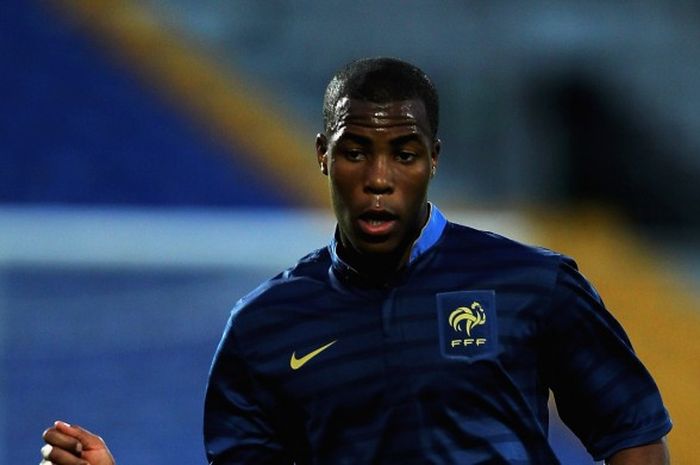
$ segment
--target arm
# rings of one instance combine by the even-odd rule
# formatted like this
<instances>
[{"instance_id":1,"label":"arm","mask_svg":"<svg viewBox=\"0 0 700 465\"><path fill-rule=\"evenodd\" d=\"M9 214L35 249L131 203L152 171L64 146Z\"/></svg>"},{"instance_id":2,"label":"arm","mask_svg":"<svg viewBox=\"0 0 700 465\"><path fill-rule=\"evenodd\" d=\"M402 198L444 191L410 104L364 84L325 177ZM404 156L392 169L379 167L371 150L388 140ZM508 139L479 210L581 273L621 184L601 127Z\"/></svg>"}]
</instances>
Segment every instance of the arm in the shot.
<instances>
[{"instance_id":1,"label":"arm","mask_svg":"<svg viewBox=\"0 0 700 465\"><path fill-rule=\"evenodd\" d=\"M294 461L289 457L289 453L280 440L274 410L270 405L270 396L267 389L257 381L253 370L238 347L236 335L233 329L236 325L234 313L215 355L209 376L205 399L204 414L204 440L208 462L214 465L291 465Z\"/></svg>"},{"instance_id":2,"label":"arm","mask_svg":"<svg viewBox=\"0 0 700 465\"><path fill-rule=\"evenodd\" d=\"M620 450L604 462L608 465L670 465L670 458L665 439L663 439L646 445Z\"/></svg>"},{"instance_id":3,"label":"arm","mask_svg":"<svg viewBox=\"0 0 700 465\"><path fill-rule=\"evenodd\" d=\"M47 443L41 450L43 459L42 463L49 461L54 465L115 465L115 461L105 443L101 438L78 426L56 421L53 427L48 428L43 434L43 439Z\"/></svg>"},{"instance_id":4,"label":"arm","mask_svg":"<svg viewBox=\"0 0 700 465\"><path fill-rule=\"evenodd\" d=\"M671 430L671 423L654 380L636 355L622 327L607 310L596 291L578 272L573 261L565 259L561 262L550 308L545 320L543 352L545 379L554 393L560 417L579 438L596 460L607 459L609 464L655 464L664 462L651 461L647 462L628 461L666 450L666 446L659 441Z\"/></svg>"}]
</instances>

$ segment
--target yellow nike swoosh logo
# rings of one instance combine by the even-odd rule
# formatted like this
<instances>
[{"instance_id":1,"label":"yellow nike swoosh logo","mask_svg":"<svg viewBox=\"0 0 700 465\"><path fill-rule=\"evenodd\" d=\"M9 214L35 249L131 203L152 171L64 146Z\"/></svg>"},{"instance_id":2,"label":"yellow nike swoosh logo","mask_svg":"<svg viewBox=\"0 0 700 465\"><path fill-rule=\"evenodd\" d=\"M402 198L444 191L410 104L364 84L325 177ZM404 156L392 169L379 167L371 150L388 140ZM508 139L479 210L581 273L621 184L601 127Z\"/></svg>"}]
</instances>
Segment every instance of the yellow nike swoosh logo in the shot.
<instances>
[{"instance_id":1,"label":"yellow nike swoosh logo","mask_svg":"<svg viewBox=\"0 0 700 465\"><path fill-rule=\"evenodd\" d=\"M300 368L310 360L334 344L338 340L335 340L323 346L318 348L304 356L300 358L296 358L296 352L293 353L290 359L290 366L292 370L296 370Z\"/></svg>"}]
</instances>

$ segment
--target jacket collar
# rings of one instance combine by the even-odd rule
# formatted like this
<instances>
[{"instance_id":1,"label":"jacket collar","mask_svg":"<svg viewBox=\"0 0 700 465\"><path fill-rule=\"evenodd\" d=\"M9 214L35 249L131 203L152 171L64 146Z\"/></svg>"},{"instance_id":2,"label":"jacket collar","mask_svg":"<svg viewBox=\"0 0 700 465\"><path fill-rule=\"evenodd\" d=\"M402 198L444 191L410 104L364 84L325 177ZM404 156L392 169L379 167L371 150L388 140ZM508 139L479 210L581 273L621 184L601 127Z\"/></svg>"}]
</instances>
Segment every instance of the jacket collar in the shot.
<instances>
[{"instance_id":1,"label":"jacket collar","mask_svg":"<svg viewBox=\"0 0 700 465\"><path fill-rule=\"evenodd\" d=\"M433 204L429 202L428 204L430 211L428 220L421 230L420 234L411 247L408 261L405 268L409 269L438 242L444 231L447 224L447 220L440 210ZM331 278L335 274L336 278L343 282L348 282L362 285L361 284L367 281L362 279L361 274L343 260L338 253L339 232L337 227L328 248L331 256L332 263L331 268Z\"/></svg>"}]
</instances>

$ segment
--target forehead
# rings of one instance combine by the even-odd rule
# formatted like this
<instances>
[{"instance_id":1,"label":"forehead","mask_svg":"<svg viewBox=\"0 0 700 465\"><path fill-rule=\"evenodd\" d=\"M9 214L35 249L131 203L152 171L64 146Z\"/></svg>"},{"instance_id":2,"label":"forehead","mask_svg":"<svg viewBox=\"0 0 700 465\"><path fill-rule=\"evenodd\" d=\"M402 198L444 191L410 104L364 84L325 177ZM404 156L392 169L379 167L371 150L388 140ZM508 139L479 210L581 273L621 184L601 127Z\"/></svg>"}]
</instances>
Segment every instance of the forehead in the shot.
<instances>
[{"instance_id":1,"label":"forehead","mask_svg":"<svg viewBox=\"0 0 700 465\"><path fill-rule=\"evenodd\" d=\"M335 109L335 120L330 130L337 135L349 131L358 131L403 132L419 133L427 137L430 133L426 110L422 101L417 99L403 100L380 103L370 102L346 98L341 98L337 103Z\"/></svg>"}]
</instances>

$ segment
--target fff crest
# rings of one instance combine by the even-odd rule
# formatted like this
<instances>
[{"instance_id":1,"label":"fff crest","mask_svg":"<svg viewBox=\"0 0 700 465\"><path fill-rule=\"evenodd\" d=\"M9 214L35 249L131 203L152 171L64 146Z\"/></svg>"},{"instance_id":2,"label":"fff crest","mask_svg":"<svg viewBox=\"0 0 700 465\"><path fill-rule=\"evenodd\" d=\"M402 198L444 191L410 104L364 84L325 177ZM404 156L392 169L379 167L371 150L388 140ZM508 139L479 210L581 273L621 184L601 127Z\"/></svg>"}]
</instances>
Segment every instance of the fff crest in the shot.
<instances>
[{"instance_id":1,"label":"fff crest","mask_svg":"<svg viewBox=\"0 0 700 465\"><path fill-rule=\"evenodd\" d=\"M469 360L490 356L497 350L497 318L495 292L490 290L482 291L460 291L437 294L437 304L440 346L442 355L449 358L463 358Z\"/></svg>"}]
</instances>

